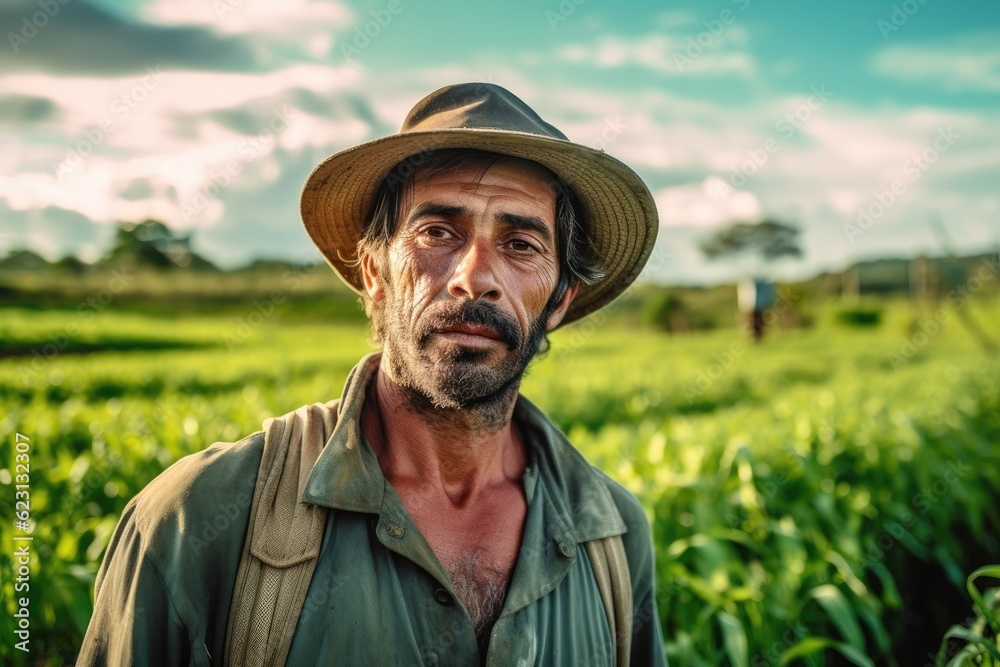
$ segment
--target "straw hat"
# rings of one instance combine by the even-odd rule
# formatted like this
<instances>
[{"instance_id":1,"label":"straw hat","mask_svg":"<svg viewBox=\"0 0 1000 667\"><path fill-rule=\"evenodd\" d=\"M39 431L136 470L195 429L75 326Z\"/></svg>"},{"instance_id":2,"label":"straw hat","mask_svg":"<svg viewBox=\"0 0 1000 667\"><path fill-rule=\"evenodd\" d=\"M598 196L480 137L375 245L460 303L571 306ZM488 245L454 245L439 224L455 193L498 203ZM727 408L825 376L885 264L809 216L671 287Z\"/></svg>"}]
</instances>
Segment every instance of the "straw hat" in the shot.
<instances>
[{"instance_id":1,"label":"straw hat","mask_svg":"<svg viewBox=\"0 0 1000 667\"><path fill-rule=\"evenodd\" d=\"M476 149L527 159L543 165L573 189L580 203L583 223L594 246L595 256L605 276L591 286L582 283L561 324L572 322L604 306L627 289L641 271L653 248L658 228L657 212L651 193L641 179L626 165L600 150L570 142L563 133L540 118L529 106L504 88L488 83L466 83L443 87L424 98L410 111L399 133L340 151L319 164L307 179L300 200L301 215L307 232L333 269L356 293L364 292L360 269L352 266L365 219L380 183L398 163L409 160L416 168L429 151L448 148Z\"/></svg>"}]
</instances>

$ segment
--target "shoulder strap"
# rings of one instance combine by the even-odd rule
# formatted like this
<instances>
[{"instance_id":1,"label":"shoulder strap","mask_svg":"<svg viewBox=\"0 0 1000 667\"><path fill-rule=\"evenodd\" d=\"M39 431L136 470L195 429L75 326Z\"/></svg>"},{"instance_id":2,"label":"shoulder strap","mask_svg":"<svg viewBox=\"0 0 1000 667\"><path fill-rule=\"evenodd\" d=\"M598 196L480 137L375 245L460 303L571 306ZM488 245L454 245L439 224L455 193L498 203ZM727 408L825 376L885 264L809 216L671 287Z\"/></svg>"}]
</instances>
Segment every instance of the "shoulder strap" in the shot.
<instances>
[{"instance_id":1,"label":"shoulder strap","mask_svg":"<svg viewBox=\"0 0 1000 667\"><path fill-rule=\"evenodd\" d=\"M630 662L633 604L631 578L624 546L620 535L584 542L605 608L615 650L615 667L627 667Z\"/></svg>"},{"instance_id":2,"label":"shoulder strap","mask_svg":"<svg viewBox=\"0 0 1000 667\"><path fill-rule=\"evenodd\" d=\"M235 583L228 621L224 665L244 667L276 667L284 665L319 553L328 508L298 501L320 452L332 433L337 418L336 403L307 405L287 415L264 422L264 448L251 507L247 532Z\"/></svg>"}]
</instances>

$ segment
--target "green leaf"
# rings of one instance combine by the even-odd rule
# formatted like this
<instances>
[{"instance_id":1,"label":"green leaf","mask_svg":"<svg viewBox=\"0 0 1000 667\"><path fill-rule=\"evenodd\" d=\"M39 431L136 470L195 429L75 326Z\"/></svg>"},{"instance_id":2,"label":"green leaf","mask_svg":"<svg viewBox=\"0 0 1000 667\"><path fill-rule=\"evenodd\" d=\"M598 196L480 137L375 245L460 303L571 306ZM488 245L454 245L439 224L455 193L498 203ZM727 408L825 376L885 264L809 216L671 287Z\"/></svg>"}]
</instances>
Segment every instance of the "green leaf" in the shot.
<instances>
[{"instance_id":1,"label":"green leaf","mask_svg":"<svg viewBox=\"0 0 1000 667\"><path fill-rule=\"evenodd\" d=\"M722 629L724 645L731 664L735 667L749 667L748 644L744 629L739 619L724 611L720 611L716 616Z\"/></svg>"},{"instance_id":2,"label":"green leaf","mask_svg":"<svg viewBox=\"0 0 1000 667\"><path fill-rule=\"evenodd\" d=\"M857 597L862 598L869 594L867 587L857 576L846 560L841 554L834 550L828 550L825 555L826 560L835 566L838 572L844 579L846 584Z\"/></svg>"},{"instance_id":3,"label":"green leaf","mask_svg":"<svg viewBox=\"0 0 1000 667\"><path fill-rule=\"evenodd\" d=\"M842 643L836 643L831 646L854 664L860 667L875 667L874 663L860 651L849 645Z\"/></svg>"},{"instance_id":4,"label":"green leaf","mask_svg":"<svg viewBox=\"0 0 1000 667\"><path fill-rule=\"evenodd\" d=\"M857 609L858 614L871 631L881 652L885 654L889 653L891 646L891 641L888 633L880 617L869 609L862 606Z\"/></svg>"},{"instance_id":5,"label":"green leaf","mask_svg":"<svg viewBox=\"0 0 1000 667\"><path fill-rule=\"evenodd\" d=\"M840 590L832 585L828 584L811 589L810 594L824 609L837 628L844 639L852 646L860 651L864 650L864 639L855 613Z\"/></svg>"},{"instance_id":6,"label":"green leaf","mask_svg":"<svg viewBox=\"0 0 1000 667\"><path fill-rule=\"evenodd\" d=\"M949 638L954 637L965 640L971 644L983 647L991 656L1000 661L1000 649L994 643L987 639L984 639L967 628L955 624L949 631L945 633L943 642L947 642Z\"/></svg>"},{"instance_id":7,"label":"green leaf","mask_svg":"<svg viewBox=\"0 0 1000 667\"><path fill-rule=\"evenodd\" d=\"M737 542L755 551L762 552L762 545L750 538L745 532L721 528L713 528L706 530L706 534L718 539L726 540L730 541Z\"/></svg>"},{"instance_id":8,"label":"green leaf","mask_svg":"<svg viewBox=\"0 0 1000 667\"><path fill-rule=\"evenodd\" d=\"M978 636L965 627L960 625L953 625L946 633L942 639L941 646L938 653L936 663L937 667L942 667L946 664L950 665L953 663L958 664L954 660L948 663L942 663L946 656L948 639L953 637L964 639L972 644L982 648L995 659L1000 660L1000 649L990 641ZM964 649L959 655L968 652ZM976 652L981 655L982 651Z\"/></svg>"},{"instance_id":9,"label":"green leaf","mask_svg":"<svg viewBox=\"0 0 1000 667\"><path fill-rule=\"evenodd\" d=\"M982 611L991 628L996 632L1000 633L1000 624L995 617L975 584L975 580L981 577L990 577L1000 579L1000 565L992 565L979 568L970 575L967 580L967 587L971 596L975 603Z\"/></svg>"},{"instance_id":10,"label":"green leaf","mask_svg":"<svg viewBox=\"0 0 1000 667\"><path fill-rule=\"evenodd\" d=\"M802 639L784 651L781 656L778 667L782 667L794 659L812 655L821 652L836 642L827 638L812 636L807 636Z\"/></svg>"},{"instance_id":11,"label":"green leaf","mask_svg":"<svg viewBox=\"0 0 1000 667\"><path fill-rule=\"evenodd\" d=\"M882 598L885 604L890 608L895 609L900 607L902 602L893 576L881 562L875 561L869 566L872 570L879 578L882 584L883 589Z\"/></svg>"}]
</instances>

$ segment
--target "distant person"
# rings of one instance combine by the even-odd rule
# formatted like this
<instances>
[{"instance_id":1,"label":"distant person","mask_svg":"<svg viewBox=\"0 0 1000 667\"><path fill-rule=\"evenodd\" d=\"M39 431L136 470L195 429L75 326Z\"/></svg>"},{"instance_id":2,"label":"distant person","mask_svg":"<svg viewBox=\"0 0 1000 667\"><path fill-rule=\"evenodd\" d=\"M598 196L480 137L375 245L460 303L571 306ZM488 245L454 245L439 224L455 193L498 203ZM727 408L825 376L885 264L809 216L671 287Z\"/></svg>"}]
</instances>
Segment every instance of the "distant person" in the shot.
<instances>
[{"instance_id":1,"label":"distant person","mask_svg":"<svg viewBox=\"0 0 1000 667\"><path fill-rule=\"evenodd\" d=\"M766 327L765 311L774 305L774 285L769 281L759 278L743 280L739 284L737 289L738 307L746 320L748 333L754 341L758 341L763 337Z\"/></svg>"},{"instance_id":2,"label":"distant person","mask_svg":"<svg viewBox=\"0 0 1000 667\"><path fill-rule=\"evenodd\" d=\"M95 607L78 665L665 665L654 588L654 553L647 516L633 495L586 462L548 417L519 393L520 379L552 330L594 312L623 292L637 277L653 247L658 220L650 191L632 170L603 152L573 143L507 90L491 84L459 84L438 90L416 104L400 133L338 152L313 170L302 193L301 212L307 232L339 276L361 295L383 351L365 356L350 374L342 398L302 407L235 443L220 443L176 462L131 500L119 521L96 580Z\"/></svg>"}]
</instances>

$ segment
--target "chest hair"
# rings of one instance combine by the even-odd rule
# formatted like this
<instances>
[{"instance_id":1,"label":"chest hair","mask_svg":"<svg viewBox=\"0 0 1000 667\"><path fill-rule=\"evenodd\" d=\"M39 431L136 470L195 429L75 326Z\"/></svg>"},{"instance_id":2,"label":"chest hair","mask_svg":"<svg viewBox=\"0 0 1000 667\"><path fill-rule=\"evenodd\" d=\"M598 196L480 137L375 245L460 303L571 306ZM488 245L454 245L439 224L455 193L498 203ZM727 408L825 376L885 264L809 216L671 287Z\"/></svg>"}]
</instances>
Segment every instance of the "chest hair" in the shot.
<instances>
[{"instance_id":1,"label":"chest hair","mask_svg":"<svg viewBox=\"0 0 1000 667\"><path fill-rule=\"evenodd\" d=\"M460 556L446 566L453 590L470 615L477 638L481 646L486 644L493 625L501 613L509 582L509 573L502 569L485 549L479 548L471 552Z\"/></svg>"}]
</instances>

